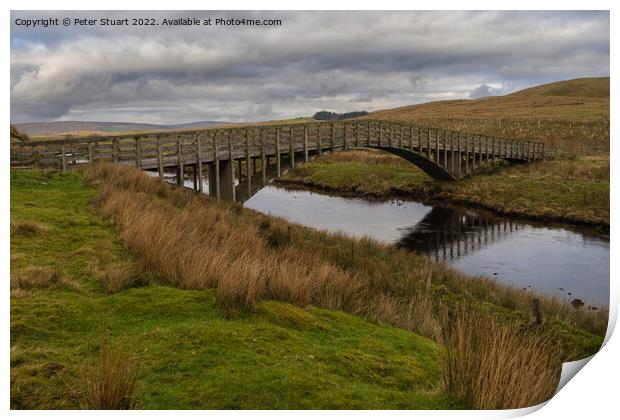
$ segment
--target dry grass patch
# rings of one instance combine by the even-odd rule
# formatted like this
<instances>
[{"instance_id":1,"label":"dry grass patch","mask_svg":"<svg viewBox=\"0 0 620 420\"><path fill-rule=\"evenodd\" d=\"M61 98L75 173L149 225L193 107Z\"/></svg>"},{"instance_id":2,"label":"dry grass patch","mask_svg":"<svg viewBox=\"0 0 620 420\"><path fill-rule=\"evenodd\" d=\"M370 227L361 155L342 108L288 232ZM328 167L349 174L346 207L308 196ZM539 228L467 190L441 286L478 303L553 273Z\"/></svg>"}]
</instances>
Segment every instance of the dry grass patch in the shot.
<instances>
[{"instance_id":1,"label":"dry grass patch","mask_svg":"<svg viewBox=\"0 0 620 420\"><path fill-rule=\"evenodd\" d=\"M536 352L546 355L549 337L547 327L554 320L603 330L607 322L606 312L590 313L575 310L567 304L501 285L490 280L466 276L441 264L431 263L427 257L394 248L368 238L358 239L302 227L231 204L170 187L141 173L137 169L109 164L100 164L87 169L86 178L100 183L100 192L94 201L100 213L118 225L124 244L139 257L146 271L157 275L162 281L179 288L192 289L215 288L219 304L228 311L252 310L260 300L276 300L303 306L311 305L343 311L416 332L427 337L443 338L447 347L471 346L471 352L461 355L453 350L446 368L448 378L470 375L477 388L455 388L454 379L447 386L479 407L513 407L547 399L552 380L551 372L540 384L531 372L546 363ZM437 316L455 301L472 302L471 313L463 312L453 330L445 330ZM517 322L530 322L533 298L538 298L544 322L539 333L516 335ZM482 371L493 378L490 382L495 388L485 386L469 365L486 363L485 358L491 360ZM515 392L506 383L518 380L515 375L526 375ZM499 397L500 393L516 393L522 393L517 397ZM480 318L479 309L494 314ZM466 333L470 327L482 335ZM558 360L567 354L558 351Z\"/></svg>"},{"instance_id":2,"label":"dry grass patch","mask_svg":"<svg viewBox=\"0 0 620 420\"><path fill-rule=\"evenodd\" d=\"M83 400L82 404L83 408L101 410L124 410L136 408L136 385L139 368L139 364L135 359L118 348L102 343L98 359L96 363L85 370L82 374L81 384Z\"/></svg>"},{"instance_id":3,"label":"dry grass patch","mask_svg":"<svg viewBox=\"0 0 620 420\"><path fill-rule=\"evenodd\" d=\"M77 284L66 278L61 267L58 265L45 267L30 265L16 270L12 273L10 282L12 290L29 290L39 288L48 288L61 287L78 288Z\"/></svg>"},{"instance_id":4,"label":"dry grass patch","mask_svg":"<svg viewBox=\"0 0 620 420\"><path fill-rule=\"evenodd\" d=\"M29 236L37 235L49 232L50 228L48 226L38 222L30 220L17 220L11 219L10 226L12 235Z\"/></svg>"},{"instance_id":5,"label":"dry grass patch","mask_svg":"<svg viewBox=\"0 0 620 420\"><path fill-rule=\"evenodd\" d=\"M500 409L529 407L546 401L552 397L559 381L562 362L560 346L552 336L536 327L530 327L514 322L500 322L488 314L483 314L461 307L454 312L446 313L442 320L442 341L445 347L442 357L442 369L444 384L448 391L470 403L474 409Z\"/></svg>"},{"instance_id":6,"label":"dry grass patch","mask_svg":"<svg viewBox=\"0 0 620 420\"><path fill-rule=\"evenodd\" d=\"M141 285L144 283L140 271L134 264L122 262L111 264L100 270L97 270L95 275L97 280L106 293L115 293L123 289L134 286Z\"/></svg>"}]
</instances>

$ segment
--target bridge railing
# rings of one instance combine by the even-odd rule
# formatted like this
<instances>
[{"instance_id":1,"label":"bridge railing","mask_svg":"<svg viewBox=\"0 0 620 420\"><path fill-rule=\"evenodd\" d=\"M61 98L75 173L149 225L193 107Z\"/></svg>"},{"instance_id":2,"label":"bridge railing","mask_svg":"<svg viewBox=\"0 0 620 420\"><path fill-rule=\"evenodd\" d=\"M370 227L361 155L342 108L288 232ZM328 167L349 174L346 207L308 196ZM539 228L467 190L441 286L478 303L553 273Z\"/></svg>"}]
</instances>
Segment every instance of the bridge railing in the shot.
<instances>
[{"instance_id":1,"label":"bridge railing","mask_svg":"<svg viewBox=\"0 0 620 420\"><path fill-rule=\"evenodd\" d=\"M478 134L431 128L389 121L365 119L360 120L300 123L280 125L263 125L168 132L154 132L131 135L78 137L74 138L11 142L10 156L11 166L40 166L66 169L70 167L102 160L131 164L148 169L154 169L194 163L198 161L207 162L218 160L287 155L293 157L300 153L304 159L310 151L320 153L366 146L399 148L428 155L429 159L439 160L439 151L454 150L458 147L474 155L526 159L553 159L559 157L557 149L548 147L538 142L522 141Z\"/></svg>"}]
</instances>

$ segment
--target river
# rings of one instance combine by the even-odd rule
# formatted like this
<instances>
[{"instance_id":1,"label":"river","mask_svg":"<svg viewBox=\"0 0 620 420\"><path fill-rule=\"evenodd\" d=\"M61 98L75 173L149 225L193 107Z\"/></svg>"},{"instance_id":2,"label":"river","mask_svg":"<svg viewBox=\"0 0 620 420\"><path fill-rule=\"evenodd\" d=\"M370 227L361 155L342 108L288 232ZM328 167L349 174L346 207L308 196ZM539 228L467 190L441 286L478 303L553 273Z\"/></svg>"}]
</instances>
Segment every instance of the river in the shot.
<instances>
[{"instance_id":1,"label":"river","mask_svg":"<svg viewBox=\"0 0 620 420\"><path fill-rule=\"evenodd\" d=\"M359 198L347 198L302 190L287 189L269 185L245 202L246 207L304 225L331 231L340 231L355 236L368 236L415 252L428 254L437 261L444 261L459 270L472 275L483 275L520 288L558 297L569 302L580 298L590 307L609 306L610 255L609 238L589 229L563 224L532 222L501 216L477 209L435 203L431 205L411 200L371 201ZM175 173L165 173L166 179L173 184L176 180ZM193 181L188 178L183 182L186 187L193 188ZM204 191L208 191L208 181L204 179Z\"/></svg>"}]
</instances>

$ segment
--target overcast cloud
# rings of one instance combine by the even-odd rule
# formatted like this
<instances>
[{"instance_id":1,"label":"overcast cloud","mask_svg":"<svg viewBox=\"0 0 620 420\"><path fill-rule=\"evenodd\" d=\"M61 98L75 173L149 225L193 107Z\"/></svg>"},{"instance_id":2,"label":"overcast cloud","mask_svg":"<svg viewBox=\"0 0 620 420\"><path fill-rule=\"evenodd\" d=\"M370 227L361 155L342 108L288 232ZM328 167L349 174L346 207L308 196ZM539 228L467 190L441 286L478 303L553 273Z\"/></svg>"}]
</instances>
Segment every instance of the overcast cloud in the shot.
<instances>
[{"instance_id":1,"label":"overcast cloud","mask_svg":"<svg viewBox=\"0 0 620 420\"><path fill-rule=\"evenodd\" d=\"M70 120L181 123L200 120L250 121L310 115L319 110L337 111L374 110L442 99L473 98L507 93L537 84L576 77L609 75L609 14L605 12L192 12L15 12L11 14L11 122ZM174 18L184 16L204 18L221 16L283 19L280 27L150 27L25 28L15 25L16 18L77 17L135 17Z\"/></svg>"}]
</instances>

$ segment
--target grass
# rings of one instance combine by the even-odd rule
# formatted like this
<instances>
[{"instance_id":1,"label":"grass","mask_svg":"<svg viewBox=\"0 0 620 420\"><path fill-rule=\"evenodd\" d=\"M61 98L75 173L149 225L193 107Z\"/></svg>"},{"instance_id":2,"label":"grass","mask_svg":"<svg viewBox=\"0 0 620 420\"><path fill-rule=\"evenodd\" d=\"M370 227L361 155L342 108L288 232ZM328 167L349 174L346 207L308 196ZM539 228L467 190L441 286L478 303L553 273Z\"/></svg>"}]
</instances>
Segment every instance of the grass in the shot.
<instances>
[{"instance_id":1,"label":"grass","mask_svg":"<svg viewBox=\"0 0 620 420\"><path fill-rule=\"evenodd\" d=\"M83 407L88 409L105 410L126 410L135 408L136 402L135 395L139 364L132 356L106 344L102 343L98 360L95 364L82 373Z\"/></svg>"},{"instance_id":2,"label":"grass","mask_svg":"<svg viewBox=\"0 0 620 420\"><path fill-rule=\"evenodd\" d=\"M443 183L434 181L411 163L385 152L363 149L327 155L289 171L279 182L285 185L299 185L357 195L384 198L392 196L410 196L421 199L433 199L457 203L481 206L504 214L572 222L609 227L610 210L609 158L601 156L582 157L572 160L547 161L509 167L504 165L488 168L459 183Z\"/></svg>"},{"instance_id":3,"label":"grass","mask_svg":"<svg viewBox=\"0 0 620 420\"><path fill-rule=\"evenodd\" d=\"M542 402L552 397L554 390L547 385L557 380L561 371L560 350L552 335L547 334L535 326L524 327L510 322L500 322L488 314L480 315L458 305L452 312L444 314L442 337L446 350L443 354L443 368L444 382L450 392L482 409L520 408L529 405L538 399Z\"/></svg>"},{"instance_id":4,"label":"grass","mask_svg":"<svg viewBox=\"0 0 620 420\"><path fill-rule=\"evenodd\" d=\"M144 272L140 259L125 248L116 229L90 209L89 204L98 188L85 185L79 173L62 173L15 169L11 174L11 216L49 227L45 233L27 236L12 234L11 239L11 271L13 275L31 266L50 267L63 260L62 274L80 287L37 288L11 292L11 407L15 409L46 409L93 407L100 399L89 385L100 383L102 356L102 342L125 359L140 360L132 404L145 409L180 408L301 408L400 408L404 409L467 408L467 403L443 391L439 358L440 346L431 340L404 330L376 323L341 312L313 307L301 308L281 302L260 301L253 312L234 315L223 311L213 289L184 290L164 285L166 281ZM109 266L131 266L142 274L141 287L127 287L109 295L99 282L97 273ZM130 380L134 374L122 375ZM104 372L120 371L110 368Z\"/></svg>"},{"instance_id":5,"label":"grass","mask_svg":"<svg viewBox=\"0 0 620 420\"><path fill-rule=\"evenodd\" d=\"M461 100L439 101L374 112L362 118L381 119L413 123L421 126L471 132L519 140L530 140L541 141L552 147L557 147L562 150L583 155L609 155L610 123L609 77L575 79L542 85L503 96L486 97L473 100Z\"/></svg>"},{"instance_id":6,"label":"grass","mask_svg":"<svg viewBox=\"0 0 620 420\"><path fill-rule=\"evenodd\" d=\"M367 239L354 239L344 235L330 234L290 224L282 220L243 209L238 205L215 201L184 190L174 189L131 168L104 164L87 170L87 179L101 186L95 202L102 214L118 226L125 244L141 258L149 272L158 274L168 284L185 289L215 289L218 305L228 316L251 312L265 300L283 301L302 307L310 305L337 310L405 329L433 339L442 339L442 319L435 314L460 302L468 302L469 317L492 315L495 320L504 324L503 330L486 329L481 332L489 342L501 341L502 330L517 335L532 322L534 302L545 320L540 330L544 340L519 340L488 354L493 380L488 388L481 388L482 399L466 399L474 407L486 407L481 402L491 398L489 392L514 377L514 371L502 370L502 361L510 356L513 369L524 374L522 389L531 388L532 392L500 400L507 407L542 402L551 395L557 383L557 376L547 375L542 383L537 371L528 368L533 364L544 365L547 372L558 373L559 360L578 358L598 349L607 323L607 311L579 311L556 299L539 296L504 286L487 279L467 277L443 265L430 263L428 259ZM466 336L465 341L475 349L477 336Z\"/></svg>"}]
</instances>

